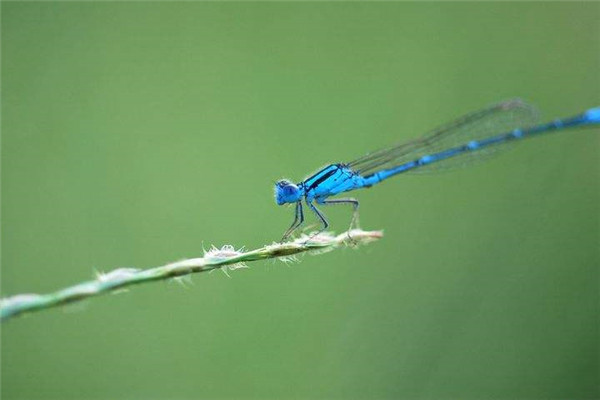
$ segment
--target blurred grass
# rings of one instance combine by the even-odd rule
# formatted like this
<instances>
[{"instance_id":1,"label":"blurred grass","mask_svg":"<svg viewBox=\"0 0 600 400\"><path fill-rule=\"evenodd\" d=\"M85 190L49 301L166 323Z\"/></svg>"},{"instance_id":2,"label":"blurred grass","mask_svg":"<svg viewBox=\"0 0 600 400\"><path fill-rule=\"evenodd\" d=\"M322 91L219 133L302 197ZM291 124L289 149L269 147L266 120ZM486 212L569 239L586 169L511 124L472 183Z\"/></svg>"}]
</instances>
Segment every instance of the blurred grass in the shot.
<instances>
[{"instance_id":1,"label":"blurred grass","mask_svg":"<svg viewBox=\"0 0 600 400\"><path fill-rule=\"evenodd\" d=\"M284 176L297 181L327 162L351 160L367 151L420 134L463 113L517 95L538 105L545 119L568 115L599 103L600 4L594 3L426 3L29 3L2 2L2 295L48 291L89 277L94 268L145 267L197 254L204 244L256 246L278 238L292 220L292 210L279 208L273 203L271 182ZM83 398L491 398L598 398L598 344L599 142L598 129L553 136L530 142L482 166L434 176L406 176L358 194L363 228L386 228L386 240L359 253L343 252L308 259L290 268L274 264L240 271L229 280L217 275L197 277L188 291L168 285L139 288L123 297L105 297L83 308L56 310L2 326L2 399ZM331 210L333 225L347 227L348 210Z\"/></svg>"}]
</instances>

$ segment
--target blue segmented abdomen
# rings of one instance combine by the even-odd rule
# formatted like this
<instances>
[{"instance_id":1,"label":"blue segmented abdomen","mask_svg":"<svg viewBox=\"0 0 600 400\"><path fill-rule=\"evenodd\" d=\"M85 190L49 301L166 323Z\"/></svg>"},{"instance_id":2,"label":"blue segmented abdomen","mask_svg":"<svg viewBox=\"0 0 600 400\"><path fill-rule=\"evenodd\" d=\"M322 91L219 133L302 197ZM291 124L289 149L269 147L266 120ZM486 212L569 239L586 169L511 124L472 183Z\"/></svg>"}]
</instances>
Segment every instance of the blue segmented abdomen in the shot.
<instances>
[{"instance_id":1,"label":"blue segmented abdomen","mask_svg":"<svg viewBox=\"0 0 600 400\"><path fill-rule=\"evenodd\" d=\"M364 177L363 184L369 186L400 173L411 172L425 172L433 168L445 168L462 164L466 162L479 160L493 152L506 147L512 142L535 135L573 127L600 123L600 108L593 108L572 118L560 119L544 124L535 124L537 113L534 108L520 101L513 101L499 104L466 116L454 123L439 129L421 139L377 152L348 164Z\"/></svg>"}]
</instances>

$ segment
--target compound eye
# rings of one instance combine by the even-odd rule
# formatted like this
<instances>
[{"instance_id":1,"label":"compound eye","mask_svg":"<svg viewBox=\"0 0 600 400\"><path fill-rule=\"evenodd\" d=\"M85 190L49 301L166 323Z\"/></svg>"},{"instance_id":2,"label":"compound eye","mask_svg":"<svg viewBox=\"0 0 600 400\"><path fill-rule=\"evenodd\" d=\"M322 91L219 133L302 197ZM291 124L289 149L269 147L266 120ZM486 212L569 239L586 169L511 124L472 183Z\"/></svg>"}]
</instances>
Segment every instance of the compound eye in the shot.
<instances>
[{"instance_id":1,"label":"compound eye","mask_svg":"<svg viewBox=\"0 0 600 400\"><path fill-rule=\"evenodd\" d=\"M296 191L296 190L295 186L291 185L288 185L283 188L285 194L288 195L293 195Z\"/></svg>"}]
</instances>

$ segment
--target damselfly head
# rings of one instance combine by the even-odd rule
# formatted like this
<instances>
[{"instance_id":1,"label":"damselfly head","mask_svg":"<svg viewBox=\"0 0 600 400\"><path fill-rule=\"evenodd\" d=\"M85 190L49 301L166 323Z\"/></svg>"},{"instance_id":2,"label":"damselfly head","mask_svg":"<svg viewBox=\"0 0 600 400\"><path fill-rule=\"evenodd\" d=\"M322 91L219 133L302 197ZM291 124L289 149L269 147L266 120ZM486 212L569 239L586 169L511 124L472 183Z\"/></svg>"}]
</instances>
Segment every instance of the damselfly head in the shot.
<instances>
[{"instance_id":1,"label":"damselfly head","mask_svg":"<svg viewBox=\"0 0 600 400\"><path fill-rule=\"evenodd\" d=\"M282 205L286 203L294 203L298 201L300 197L300 191L297 185L287 180L280 180L275 183L275 197L277 205Z\"/></svg>"}]
</instances>

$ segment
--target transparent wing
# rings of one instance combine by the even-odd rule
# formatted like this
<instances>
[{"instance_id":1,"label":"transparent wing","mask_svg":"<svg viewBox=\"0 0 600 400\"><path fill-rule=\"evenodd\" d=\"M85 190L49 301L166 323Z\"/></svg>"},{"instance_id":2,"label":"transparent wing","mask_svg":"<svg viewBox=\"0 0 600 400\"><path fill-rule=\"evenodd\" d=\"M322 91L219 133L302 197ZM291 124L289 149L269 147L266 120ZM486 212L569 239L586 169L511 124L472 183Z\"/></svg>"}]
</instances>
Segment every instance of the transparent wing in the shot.
<instances>
[{"instance_id":1,"label":"transparent wing","mask_svg":"<svg viewBox=\"0 0 600 400\"><path fill-rule=\"evenodd\" d=\"M349 163L349 167L364 176L415 160L421 157L466 144L471 141L476 141L506 133L518 128L524 128L534 125L538 122L538 113L535 108L519 99L514 99L493 105L481 110L466 115L447 125L442 126L420 138L371 153ZM508 142L473 152L469 152L409 171L418 173L461 166L485 159L492 153L510 146Z\"/></svg>"}]
</instances>

